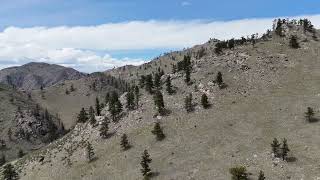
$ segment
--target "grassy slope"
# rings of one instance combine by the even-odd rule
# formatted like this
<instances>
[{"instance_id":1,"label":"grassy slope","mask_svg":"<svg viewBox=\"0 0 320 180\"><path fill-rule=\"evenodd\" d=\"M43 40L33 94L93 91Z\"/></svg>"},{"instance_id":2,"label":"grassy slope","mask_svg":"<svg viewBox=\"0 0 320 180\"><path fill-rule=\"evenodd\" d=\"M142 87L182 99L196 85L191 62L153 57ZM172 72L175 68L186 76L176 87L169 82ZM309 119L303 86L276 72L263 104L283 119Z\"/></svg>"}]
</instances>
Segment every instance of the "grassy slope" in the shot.
<instances>
[{"instance_id":1,"label":"grassy slope","mask_svg":"<svg viewBox=\"0 0 320 180\"><path fill-rule=\"evenodd\" d=\"M141 179L140 170L140 155L147 148L153 160L151 169L160 174L153 179L208 179L223 180L231 178L227 170L236 165L246 165L253 178L257 178L258 171L263 170L269 179L312 179L320 175L318 168L320 144L316 141L320 138L319 123L309 124L304 121L304 112L308 106L315 107L318 114L320 94L319 90L319 43L314 41L303 43L302 48L295 50L288 48L287 41L275 39L273 41L258 43L255 49L250 46L238 47L232 52L228 51L221 57L206 57L197 62L192 78L197 84L202 83L205 89L210 90L209 96L213 106L208 110L203 110L200 106L196 106L196 111L188 115L183 108L183 99L189 92L193 92L195 102L199 102L202 92L194 92L194 86L185 86L182 77L173 80L173 84L178 88L178 93L173 96L165 95L165 104L173 113L160 120L167 138L162 142L156 142L154 137L150 132L155 121L152 97L143 92L142 107L137 111L132 112L118 124L114 125L113 129L117 129L116 135L106 140L102 140L98 134L98 128L87 127L82 130L76 130L70 136L62 140L64 148L80 146L70 156L71 166L67 165L63 159L68 154L66 150L56 150L46 151L46 163L40 163L36 161L29 162L22 172L23 179L126 179L130 180ZM292 154L298 161L287 163L280 163L274 167L270 152L270 144L275 136L280 139L287 138ZM92 142L98 159L89 164L85 161L83 144L87 141ZM217 71L223 71L225 82L230 86L226 89L220 90L216 87L210 87L207 83L215 78ZM127 133L133 148L126 152L120 151L119 142L122 133ZM245 62L251 69L247 71L240 70L240 65L234 62L241 56L235 56L236 51L250 56ZM73 141L74 145L70 146Z\"/></svg>"}]
</instances>

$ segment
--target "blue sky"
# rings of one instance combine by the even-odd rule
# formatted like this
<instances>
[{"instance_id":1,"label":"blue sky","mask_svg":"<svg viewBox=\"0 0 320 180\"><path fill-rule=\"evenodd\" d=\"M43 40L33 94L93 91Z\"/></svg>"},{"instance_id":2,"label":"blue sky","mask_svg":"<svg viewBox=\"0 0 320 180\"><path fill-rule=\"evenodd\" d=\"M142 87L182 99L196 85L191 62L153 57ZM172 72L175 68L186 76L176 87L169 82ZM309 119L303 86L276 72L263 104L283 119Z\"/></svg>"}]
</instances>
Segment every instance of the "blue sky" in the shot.
<instances>
[{"instance_id":1,"label":"blue sky","mask_svg":"<svg viewBox=\"0 0 320 180\"><path fill-rule=\"evenodd\" d=\"M278 17L310 16L318 23L320 11L320 1L312 0L305 0L301 1L295 0L218 0L161 0L157 1L149 0L2 0L0 8L0 68L23 63L27 61L46 61L71 66L82 71L90 72L105 69L130 63L139 64L166 51L180 49L204 42L211 37L228 38L243 35L248 35L254 32L262 32L271 27L273 18ZM91 63L92 67L84 67ZM16 55L18 52L21 56Z\"/></svg>"},{"instance_id":2,"label":"blue sky","mask_svg":"<svg viewBox=\"0 0 320 180\"><path fill-rule=\"evenodd\" d=\"M82 25L97 25L112 22L119 22L137 20L186 20L195 19L218 20L228 20L265 17L290 16L309 14L317 14L320 10L320 1L312 0L305 0L301 1L295 0L226 0L189 0L185 1L181 0L161 0L157 1L149 0L2 0L0 12L0 27L15 26L23 27L42 26L54 26L67 25L71 26Z\"/></svg>"}]
</instances>

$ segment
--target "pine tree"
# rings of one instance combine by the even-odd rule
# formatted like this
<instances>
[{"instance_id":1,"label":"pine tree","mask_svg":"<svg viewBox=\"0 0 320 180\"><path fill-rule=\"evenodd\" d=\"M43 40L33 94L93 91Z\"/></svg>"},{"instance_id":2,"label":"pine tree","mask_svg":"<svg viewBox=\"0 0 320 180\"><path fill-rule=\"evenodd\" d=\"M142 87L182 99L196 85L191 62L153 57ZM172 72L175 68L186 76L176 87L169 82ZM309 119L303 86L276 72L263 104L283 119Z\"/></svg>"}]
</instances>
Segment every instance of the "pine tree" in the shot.
<instances>
[{"instance_id":1,"label":"pine tree","mask_svg":"<svg viewBox=\"0 0 320 180\"><path fill-rule=\"evenodd\" d=\"M100 130L100 136L103 138L107 138L109 133L108 134L109 128L109 123L107 119L105 118L102 123L99 132Z\"/></svg>"},{"instance_id":2,"label":"pine tree","mask_svg":"<svg viewBox=\"0 0 320 180\"><path fill-rule=\"evenodd\" d=\"M18 157L21 158L25 155L22 149L21 148L18 152Z\"/></svg>"},{"instance_id":3,"label":"pine tree","mask_svg":"<svg viewBox=\"0 0 320 180\"><path fill-rule=\"evenodd\" d=\"M220 55L221 54L223 49L222 44L223 43L219 42L215 44L215 49L214 50L217 55Z\"/></svg>"},{"instance_id":4,"label":"pine tree","mask_svg":"<svg viewBox=\"0 0 320 180\"><path fill-rule=\"evenodd\" d=\"M0 166L2 166L6 163L6 159L4 154L3 153L0 159Z\"/></svg>"},{"instance_id":5,"label":"pine tree","mask_svg":"<svg viewBox=\"0 0 320 180\"><path fill-rule=\"evenodd\" d=\"M159 73L155 73L154 78L154 86L156 89L160 89L161 87L161 77Z\"/></svg>"},{"instance_id":6,"label":"pine tree","mask_svg":"<svg viewBox=\"0 0 320 180\"><path fill-rule=\"evenodd\" d=\"M99 100L99 99L100 98L96 97L95 105L95 109L96 109L97 116L100 116L101 114L101 106Z\"/></svg>"},{"instance_id":7,"label":"pine tree","mask_svg":"<svg viewBox=\"0 0 320 180\"><path fill-rule=\"evenodd\" d=\"M75 89L73 85L74 84L71 84L70 89L71 92L75 91Z\"/></svg>"},{"instance_id":8,"label":"pine tree","mask_svg":"<svg viewBox=\"0 0 320 180\"><path fill-rule=\"evenodd\" d=\"M277 139L278 138L274 138L274 139L271 145L272 149L272 151L275 157L278 157L280 152L279 153L280 148L280 144L281 145Z\"/></svg>"},{"instance_id":9,"label":"pine tree","mask_svg":"<svg viewBox=\"0 0 320 180\"><path fill-rule=\"evenodd\" d=\"M154 82L153 84L152 75L150 74L146 76L145 83L145 88L148 93L152 94L153 92Z\"/></svg>"},{"instance_id":10,"label":"pine tree","mask_svg":"<svg viewBox=\"0 0 320 180\"><path fill-rule=\"evenodd\" d=\"M204 109L205 108L206 109L210 107L210 103L208 102L208 98L206 94L204 93L201 97L201 103Z\"/></svg>"},{"instance_id":11,"label":"pine tree","mask_svg":"<svg viewBox=\"0 0 320 180\"><path fill-rule=\"evenodd\" d=\"M230 49L234 49L235 44L235 40L234 39L230 39L228 42L228 48Z\"/></svg>"},{"instance_id":12,"label":"pine tree","mask_svg":"<svg viewBox=\"0 0 320 180\"><path fill-rule=\"evenodd\" d=\"M116 117L116 121L119 117L119 116L121 113L123 109L123 107L120 101L121 100L119 100L115 102Z\"/></svg>"},{"instance_id":13,"label":"pine tree","mask_svg":"<svg viewBox=\"0 0 320 180\"><path fill-rule=\"evenodd\" d=\"M88 142L86 149L87 153L86 156L87 154L87 158L90 163L94 158L94 154L95 156L94 150L91 144L91 143Z\"/></svg>"},{"instance_id":14,"label":"pine tree","mask_svg":"<svg viewBox=\"0 0 320 180\"><path fill-rule=\"evenodd\" d=\"M171 95L172 94L174 93L171 82L171 78L169 75L166 80L166 89L167 93Z\"/></svg>"},{"instance_id":15,"label":"pine tree","mask_svg":"<svg viewBox=\"0 0 320 180\"><path fill-rule=\"evenodd\" d=\"M154 96L154 103L157 109L159 114L162 115L165 113L165 107L162 93L160 92L162 91L156 91L155 95Z\"/></svg>"},{"instance_id":16,"label":"pine tree","mask_svg":"<svg viewBox=\"0 0 320 180\"><path fill-rule=\"evenodd\" d=\"M120 113L122 112L122 105L119 99L118 94L114 91L111 96L109 103L109 109L108 109L111 115L113 121L116 122Z\"/></svg>"},{"instance_id":17,"label":"pine tree","mask_svg":"<svg viewBox=\"0 0 320 180\"><path fill-rule=\"evenodd\" d=\"M281 37L283 37L284 36L282 31L283 31L282 27L282 23L281 19L278 19L277 21L276 30L275 28L275 33Z\"/></svg>"},{"instance_id":18,"label":"pine tree","mask_svg":"<svg viewBox=\"0 0 320 180\"><path fill-rule=\"evenodd\" d=\"M260 171L259 173L258 180L265 180L266 179L263 171Z\"/></svg>"},{"instance_id":19,"label":"pine tree","mask_svg":"<svg viewBox=\"0 0 320 180\"><path fill-rule=\"evenodd\" d=\"M130 110L134 110L135 106L135 96L134 92L130 89L128 93L127 91L126 98L126 104L127 102L126 107Z\"/></svg>"},{"instance_id":20,"label":"pine tree","mask_svg":"<svg viewBox=\"0 0 320 180\"><path fill-rule=\"evenodd\" d=\"M187 112L192 112L194 110L192 102L192 94L190 93L187 97L186 95L185 102L185 108Z\"/></svg>"},{"instance_id":21,"label":"pine tree","mask_svg":"<svg viewBox=\"0 0 320 180\"><path fill-rule=\"evenodd\" d=\"M95 112L92 106L90 106L89 111L90 124L93 126L96 124L95 113Z\"/></svg>"},{"instance_id":22,"label":"pine tree","mask_svg":"<svg viewBox=\"0 0 320 180\"><path fill-rule=\"evenodd\" d=\"M120 143L121 146L124 151L129 149L131 147L129 143L128 138L126 134L123 134L121 138L121 142Z\"/></svg>"},{"instance_id":23,"label":"pine tree","mask_svg":"<svg viewBox=\"0 0 320 180\"><path fill-rule=\"evenodd\" d=\"M88 119L87 114L84 108L82 108L78 116L78 122L81 123L85 123Z\"/></svg>"},{"instance_id":24,"label":"pine tree","mask_svg":"<svg viewBox=\"0 0 320 180\"><path fill-rule=\"evenodd\" d=\"M139 106L140 92L138 91L140 91L138 86L135 86L134 91L135 91L134 93L135 105L137 109Z\"/></svg>"},{"instance_id":25,"label":"pine tree","mask_svg":"<svg viewBox=\"0 0 320 180\"><path fill-rule=\"evenodd\" d=\"M139 80L139 84L141 88L144 88L146 83L146 76L142 75L141 76Z\"/></svg>"},{"instance_id":26,"label":"pine tree","mask_svg":"<svg viewBox=\"0 0 320 180\"><path fill-rule=\"evenodd\" d=\"M240 167L235 167L230 169L230 172L232 176L232 180L248 180L248 176L246 168L243 166L238 166Z\"/></svg>"},{"instance_id":27,"label":"pine tree","mask_svg":"<svg viewBox=\"0 0 320 180\"><path fill-rule=\"evenodd\" d=\"M153 134L156 135L156 139L159 141L162 141L165 137L165 136L159 122L155 123L154 129L152 131Z\"/></svg>"},{"instance_id":28,"label":"pine tree","mask_svg":"<svg viewBox=\"0 0 320 180\"><path fill-rule=\"evenodd\" d=\"M286 160L288 155L288 153L290 150L288 146L287 141L286 139L283 139L283 141L281 149L281 155L283 160Z\"/></svg>"},{"instance_id":29,"label":"pine tree","mask_svg":"<svg viewBox=\"0 0 320 180\"><path fill-rule=\"evenodd\" d=\"M191 79L190 75L191 77L191 68L186 68L185 71L185 81L189 86Z\"/></svg>"},{"instance_id":30,"label":"pine tree","mask_svg":"<svg viewBox=\"0 0 320 180\"><path fill-rule=\"evenodd\" d=\"M218 72L216 79L216 83L218 84L219 88L222 88L223 84L223 82L222 73L220 72Z\"/></svg>"},{"instance_id":31,"label":"pine tree","mask_svg":"<svg viewBox=\"0 0 320 180\"><path fill-rule=\"evenodd\" d=\"M291 35L290 38L290 43L289 41L290 47L291 47L295 49L299 48L300 46L298 41L297 36Z\"/></svg>"},{"instance_id":32,"label":"pine tree","mask_svg":"<svg viewBox=\"0 0 320 180\"><path fill-rule=\"evenodd\" d=\"M314 118L314 112L313 108L309 107L308 106L307 111L305 114L305 117L308 122L312 122Z\"/></svg>"},{"instance_id":33,"label":"pine tree","mask_svg":"<svg viewBox=\"0 0 320 180\"><path fill-rule=\"evenodd\" d=\"M151 171L150 166L149 168L149 164L153 161L152 160L150 157L150 155L149 155L147 150L146 149L143 153L141 162L140 163L141 167L142 166L141 172L144 177L150 176L149 175Z\"/></svg>"},{"instance_id":34,"label":"pine tree","mask_svg":"<svg viewBox=\"0 0 320 180\"><path fill-rule=\"evenodd\" d=\"M18 173L15 170L13 166L14 165L8 164L4 166L3 175L4 180L15 180L19 179Z\"/></svg>"}]
</instances>

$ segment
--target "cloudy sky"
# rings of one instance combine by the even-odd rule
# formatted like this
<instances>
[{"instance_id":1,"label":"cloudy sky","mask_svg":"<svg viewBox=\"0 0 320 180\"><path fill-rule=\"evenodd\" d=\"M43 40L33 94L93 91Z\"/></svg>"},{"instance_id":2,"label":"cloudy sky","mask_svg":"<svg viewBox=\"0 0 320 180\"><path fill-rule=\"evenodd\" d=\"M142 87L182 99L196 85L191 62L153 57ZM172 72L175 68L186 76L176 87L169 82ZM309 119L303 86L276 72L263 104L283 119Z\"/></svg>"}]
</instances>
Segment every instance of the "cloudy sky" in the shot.
<instances>
[{"instance_id":1,"label":"cloudy sky","mask_svg":"<svg viewBox=\"0 0 320 180\"><path fill-rule=\"evenodd\" d=\"M171 50L177 50L205 42L210 38L224 39L249 35L255 33L262 33L271 28L273 19L277 17L308 17L316 27L320 28L320 1L314 0L305 0L301 1L295 0L223 0L161 0L157 1L145 0L1 0L0 11L0 68L19 65L33 61L55 63L71 67L84 72L102 71L111 68L128 64L137 65L150 60L154 57Z\"/></svg>"}]
</instances>

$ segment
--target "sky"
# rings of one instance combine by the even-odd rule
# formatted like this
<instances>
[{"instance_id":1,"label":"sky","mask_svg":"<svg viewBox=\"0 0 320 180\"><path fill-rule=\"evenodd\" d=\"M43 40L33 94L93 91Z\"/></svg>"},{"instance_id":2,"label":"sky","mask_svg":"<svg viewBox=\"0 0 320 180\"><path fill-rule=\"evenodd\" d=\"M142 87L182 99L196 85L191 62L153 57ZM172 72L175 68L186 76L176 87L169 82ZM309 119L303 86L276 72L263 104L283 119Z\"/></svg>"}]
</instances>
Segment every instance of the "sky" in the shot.
<instances>
[{"instance_id":1,"label":"sky","mask_svg":"<svg viewBox=\"0 0 320 180\"><path fill-rule=\"evenodd\" d=\"M273 19L279 17L288 18L309 18L318 29L320 25L320 1L314 0L241 0L161 0L157 1L147 0L12 0L1 0L0 13L0 69L5 67L21 65L30 62L42 62L53 63L71 67L83 72L103 71L111 68L129 64L138 65L151 60L163 53L173 50L177 50L203 43L212 38L225 39L244 36L256 33L262 33L271 28Z\"/></svg>"}]
</instances>

